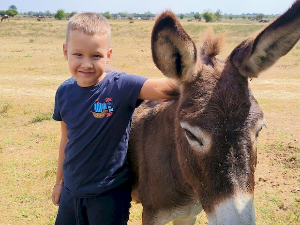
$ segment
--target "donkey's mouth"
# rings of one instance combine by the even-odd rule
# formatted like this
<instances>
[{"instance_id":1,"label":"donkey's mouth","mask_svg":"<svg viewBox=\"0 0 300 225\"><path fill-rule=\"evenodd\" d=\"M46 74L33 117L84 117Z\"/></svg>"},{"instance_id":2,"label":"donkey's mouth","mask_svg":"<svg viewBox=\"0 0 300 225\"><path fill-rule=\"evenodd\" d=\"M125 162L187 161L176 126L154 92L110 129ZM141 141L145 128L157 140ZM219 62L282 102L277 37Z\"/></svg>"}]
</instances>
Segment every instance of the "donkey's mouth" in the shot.
<instances>
[{"instance_id":1,"label":"donkey's mouth","mask_svg":"<svg viewBox=\"0 0 300 225\"><path fill-rule=\"evenodd\" d=\"M256 225L255 218L255 214L253 200L253 196L246 193L239 193L224 200L215 207L214 212L206 214L209 221L209 225Z\"/></svg>"}]
</instances>

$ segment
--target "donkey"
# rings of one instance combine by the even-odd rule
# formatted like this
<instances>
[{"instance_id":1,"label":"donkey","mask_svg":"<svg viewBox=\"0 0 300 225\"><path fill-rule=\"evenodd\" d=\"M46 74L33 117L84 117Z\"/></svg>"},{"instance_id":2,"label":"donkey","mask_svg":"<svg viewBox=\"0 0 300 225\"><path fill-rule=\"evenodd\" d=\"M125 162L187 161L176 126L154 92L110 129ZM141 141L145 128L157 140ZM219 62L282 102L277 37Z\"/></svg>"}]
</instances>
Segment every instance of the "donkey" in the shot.
<instances>
[{"instance_id":1,"label":"donkey","mask_svg":"<svg viewBox=\"0 0 300 225\"><path fill-rule=\"evenodd\" d=\"M1 19L1 23L3 20L7 20L5 19L9 20L9 16L7 15L3 15Z\"/></svg>"},{"instance_id":2,"label":"donkey","mask_svg":"<svg viewBox=\"0 0 300 225\"><path fill-rule=\"evenodd\" d=\"M178 84L178 88L174 87L173 98L169 101L146 101L136 110L129 141L128 159L132 175L132 199L141 203L143 207L142 221L144 225L161 225L171 221L177 225L191 225L195 223L196 217L204 208L210 225L251 225L256 224L253 200L255 183L254 174L257 161L257 142L258 134L265 124L264 115L249 88L248 82L249 78L257 77L260 72L270 67L281 57L290 51L300 38L300 0L297 0L286 13L281 16L257 35L247 39L237 46L225 61L218 60L215 56L219 53L220 40L209 35L199 50L171 11L164 12L158 16L152 32L151 42L152 54L154 62L158 68L166 77L173 78Z\"/></svg>"}]
</instances>

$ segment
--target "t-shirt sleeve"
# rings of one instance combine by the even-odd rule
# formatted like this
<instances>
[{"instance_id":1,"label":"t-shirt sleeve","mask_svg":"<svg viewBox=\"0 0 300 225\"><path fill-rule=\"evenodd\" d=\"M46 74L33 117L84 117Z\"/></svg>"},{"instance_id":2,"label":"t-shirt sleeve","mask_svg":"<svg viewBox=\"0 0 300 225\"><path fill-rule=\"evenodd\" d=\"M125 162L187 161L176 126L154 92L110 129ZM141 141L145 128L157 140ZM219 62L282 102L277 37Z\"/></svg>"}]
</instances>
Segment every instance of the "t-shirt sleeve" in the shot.
<instances>
[{"instance_id":1,"label":"t-shirt sleeve","mask_svg":"<svg viewBox=\"0 0 300 225\"><path fill-rule=\"evenodd\" d=\"M141 89L147 79L148 78L136 75L122 74L120 77L120 79L122 83L122 93L126 96L128 97L128 101L130 105L131 108L133 109L139 106L143 101L138 99Z\"/></svg>"},{"instance_id":2,"label":"t-shirt sleeve","mask_svg":"<svg viewBox=\"0 0 300 225\"><path fill-rule=\"evenodd\" d=\"M59 89L58 89L55 96L54 112L53 113L52 118L57 121L62 121L62 119L59 108Z\"/></svg>"}]
</instances>

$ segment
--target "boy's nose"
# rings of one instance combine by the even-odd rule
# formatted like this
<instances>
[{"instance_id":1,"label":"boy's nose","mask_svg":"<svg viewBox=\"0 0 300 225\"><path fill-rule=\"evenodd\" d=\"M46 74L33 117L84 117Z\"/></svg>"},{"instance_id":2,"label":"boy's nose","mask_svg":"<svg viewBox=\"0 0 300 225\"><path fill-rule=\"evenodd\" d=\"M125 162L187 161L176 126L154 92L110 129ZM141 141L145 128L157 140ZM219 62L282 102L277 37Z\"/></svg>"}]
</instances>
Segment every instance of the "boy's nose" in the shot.
<instances>
[{"instance_id":1,"label":"boy's nose","mask_svg":"<svg viewBox=\"0 0 300 225\"><path fill-rule=\"evenodd\" d=\"M90 60L86 59L82 62L81 66L84 68L92 68L93 66L92 62Z\"/></svg>"}]
</instances>

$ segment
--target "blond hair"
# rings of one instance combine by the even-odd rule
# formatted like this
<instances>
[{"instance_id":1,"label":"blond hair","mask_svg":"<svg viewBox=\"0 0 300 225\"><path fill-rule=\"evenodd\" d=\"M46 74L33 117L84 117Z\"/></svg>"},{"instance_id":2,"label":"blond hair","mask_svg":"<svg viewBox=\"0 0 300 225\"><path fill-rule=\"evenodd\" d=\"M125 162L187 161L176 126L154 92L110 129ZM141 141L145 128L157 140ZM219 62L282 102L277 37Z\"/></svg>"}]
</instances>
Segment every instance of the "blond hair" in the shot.
<instances>
[{"instance_id":1,"label":"blond hair","mask_svg":"<svg viewBox=\"0 0 300 225\"><path fill-rule=\"evenodd\" d=\"M74 30L78 30L82 31L86 34L95 35L93 34L107 35L108 39L109 47L110 45L111 33L111 29L109 24L106 18L100 14L96 13L86 12L84 13L76 14L70 18L70 19L67 26L66 37L66 44L68 43L69 35L70 35L70 31Z\"/></svg>"}]
</instances>

